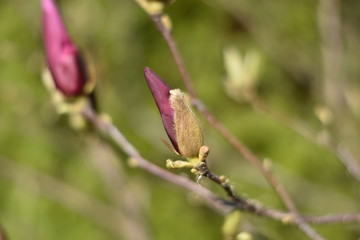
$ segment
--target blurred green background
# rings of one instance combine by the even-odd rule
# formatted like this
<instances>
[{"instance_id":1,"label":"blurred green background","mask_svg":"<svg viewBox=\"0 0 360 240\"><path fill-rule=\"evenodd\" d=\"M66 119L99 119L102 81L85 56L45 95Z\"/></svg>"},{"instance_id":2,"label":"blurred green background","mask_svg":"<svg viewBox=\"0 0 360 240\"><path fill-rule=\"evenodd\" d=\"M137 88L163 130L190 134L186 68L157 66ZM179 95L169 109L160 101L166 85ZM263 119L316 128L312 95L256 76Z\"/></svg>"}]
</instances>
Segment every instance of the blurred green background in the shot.
<instances>
[{"instance_id":1,"label":"blurred green background","mask_svg":"<svg viewBox=\"0 0 360 240\"><path fill-rule=\"evenodd\" d=\"M285 186L302 212L313 215L359 211L360 183L354 179L334 153L339 142L359 160L360 70L359 66L360 46L360 1L348 0L301 0L297 1L277 0L211 0L205 1L177 0L166 9L173 23L173 34L182 53L198 94L210 110L240 139L262 159L267 159L275 174ZM115 151L95 133L71 130L65 117L59 117L55 111L50 95L42 84L41 75L45 65L42 44L40 1L2 0L0 4L0 222L12 240L36 239L57 240L84 239L91 240L114 239L164 240L173 239L222 239L223 217L204 206L198 197L135 168L130 168L123 153ZM176 66L164 41L144 11L133 0L59 0L58 3L70 34L94 67L98 83L97 90L101 110L111 115L113 121L146 158L163 167L166 158L176 158L159 139L165 136L158 112L143 77L143 67L149 66L167 81L171 87L185 89ZM268 206L280 209L284 207L260 173L232 148L201 116L206 143L211 149L209 163L213 172L226 175L240 194L257 200ZM249 51L255 52L261 61L255 88L259 98L275 113L275 117L258 109L250 99L235 99L227 94L223 83L228 79L223 53L230 46L243 55ZM253 233L256 239L307 239L296 228L256 216L244 215L240 230ZM315 226L317 230L328 239L358 239L360 235L359 223ZM330 140L330 148L317 144L294 131L294 126L304 126L312 130L314 142ZM206 185L223 197L223 191L204 180ZM290 123L291 128L282 122Z\"/></svg>"}]
</instances>

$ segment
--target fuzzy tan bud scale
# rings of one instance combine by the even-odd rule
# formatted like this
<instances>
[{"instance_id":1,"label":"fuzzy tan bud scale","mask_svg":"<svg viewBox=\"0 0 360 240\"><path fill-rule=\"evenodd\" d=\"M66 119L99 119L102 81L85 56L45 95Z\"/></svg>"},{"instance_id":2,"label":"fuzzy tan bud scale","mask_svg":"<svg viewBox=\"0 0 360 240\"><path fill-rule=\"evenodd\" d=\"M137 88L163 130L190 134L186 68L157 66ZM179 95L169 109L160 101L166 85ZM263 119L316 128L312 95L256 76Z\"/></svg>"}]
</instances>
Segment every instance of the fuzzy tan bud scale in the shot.
<instances>
[{"instance_id":1,"label":"fuzzy tan bud scale","mask_svg":"<svg viewBox=\"0 0 360 240\"><path fill-rule=\"evenodd\" d=\"M199 121L198 120L186 102L184 95L179 89L175 89L170 91L170 103L171 107L174 111L174 126L176 134L176 138L178 145L179 150L181 155L185 157L197 157L200 149L203 144L203 138Z\"/></svg>"}]
</instances>

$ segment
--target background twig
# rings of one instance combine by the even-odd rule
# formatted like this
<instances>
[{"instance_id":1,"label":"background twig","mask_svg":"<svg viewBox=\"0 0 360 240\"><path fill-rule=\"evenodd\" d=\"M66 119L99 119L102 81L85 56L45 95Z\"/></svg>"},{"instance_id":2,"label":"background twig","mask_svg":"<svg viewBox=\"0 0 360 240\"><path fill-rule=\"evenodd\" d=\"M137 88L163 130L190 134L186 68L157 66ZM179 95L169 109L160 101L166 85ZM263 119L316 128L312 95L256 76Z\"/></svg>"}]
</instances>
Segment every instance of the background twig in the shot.
<instances>
[{"instance_id":1,"label":"background twig","mask_svg":"<svg viewBox=\"0 0 360 240\"><path fill-rule=\"evenodd\" d=\"M151 239L144 217L145 216L143 203L137 195L134 187L128 179L128 175L122 168L118 160L119 159L114 159L114 156L110 154L110 149L98 139L91 139L89 148L90 154L90 161L97 172L102 179L107 192L115 206L122 212L124 220L125 218L127 220L122 223L126 224L123 228L124 234L126 235L126 239L141 240L147 240ZM142 194L145 195L144 189L142 189Z\"/></svg>"},{"instance_id":2,"label":"background twig","mask_svg":"<svg viewBox=\"0 0 360 240\"><path fill-rule=\"evenodd\" d=\"M322 140L317 137L314 129L297 119L292 119L292 118L279 113L266 104L255 92L249 101L252 107L257 110L262 112L275 120L291 129L296 132L307 140L313 143L323 147L336 156L344 165L348 171L356 180L360 181L360 165L348 148L347 148L342 144L336 143L335 139L331 138L330 133L327 134L326 140Z\"/></svg>"}]
</instances>

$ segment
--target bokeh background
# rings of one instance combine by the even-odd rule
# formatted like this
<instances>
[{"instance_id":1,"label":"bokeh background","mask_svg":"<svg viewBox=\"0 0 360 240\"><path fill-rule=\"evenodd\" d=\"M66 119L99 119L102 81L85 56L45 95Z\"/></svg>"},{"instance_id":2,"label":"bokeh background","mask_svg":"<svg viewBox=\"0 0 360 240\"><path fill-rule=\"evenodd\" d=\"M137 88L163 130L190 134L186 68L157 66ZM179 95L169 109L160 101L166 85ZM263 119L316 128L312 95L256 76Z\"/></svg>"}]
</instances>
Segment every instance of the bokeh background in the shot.
<instances>
[{"instance_id":1,"label":"bokeh background","mask_svg":"<svg viewBox=\"0 0 360 240\"><path fill-rule=\"evenodd\" d=\"M360 33L360 1L348 0L300 0L296 1L276 0L211 0L205 1L177 0L165 10L173 22L173 32L199 96L213 113L240 139L273 169L274 173L285 186L302 212L313 215L359 211L360 184L348 171L336 154L339 144L352 153L357 164L360 158L359 137L360 91L359 79ZM164 240L173 239L222 239L223 217L203 205L197 196L128 165L126 155L115 149L95 133L70 128L66 117L57 114L41 78L45 66L42 42L40 1L2 0L0 4L0 223L12 240L36 239L57 240L84 239L91 240L114 239ZM133 0L59 0L58 3L70 34L94 68L98 83L97 93L101 110L111 115L113 121L146 158L163 167L166 159L175 157L159 139L165 136L157 110L143 76L143 67L149 66L167 81L171 87L184 89L179 73L164 41L144 11ZM227 175L240 195L255 199L268 206L281 209L285 208L260 173L232 148L201 116L206 143L211 149L209 164L215 173ZM260 59L253 87L261 104L243 96L250 90L241 87L236 98L226 90L225 84L229 79L226 62L236 62L236 58L224 59L224 49L230 48L242 56L251 51ZM255 239L306 239L296 228L267 219L244 214L240 230L252 233ZM315 226L317 230L329 239L358 239L360 235L359 223ZM202 182L223 197L223 192L212 183ZM305 137L295 129L303 133L310 130L311 136Z\"/></svg>"}]
</instances>

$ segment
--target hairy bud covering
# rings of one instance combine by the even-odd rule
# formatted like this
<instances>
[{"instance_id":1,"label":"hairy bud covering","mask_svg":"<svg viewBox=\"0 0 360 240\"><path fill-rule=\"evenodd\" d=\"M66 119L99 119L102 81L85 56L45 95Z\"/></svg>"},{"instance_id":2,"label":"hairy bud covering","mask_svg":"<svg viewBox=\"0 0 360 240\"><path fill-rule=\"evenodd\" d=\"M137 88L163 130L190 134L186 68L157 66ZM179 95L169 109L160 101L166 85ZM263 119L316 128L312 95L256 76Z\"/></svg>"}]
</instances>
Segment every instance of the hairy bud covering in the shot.
<instances>
[{"instance_id":1,"label":"hairy bud covering","mask_svg":"<svg viewBox=\"0 0 360 240\"><path fill-rule=\"evenodd\" d=\"M186 102L184 95L179 89L175 89L170 91L170 104L174 112L174 126L176 135L176 139L178 144L180 154L185 157L197 157L199 152L200 147L203 145L203 139L199 122L190 108Z\"/></svg>"},{"instance_id":2,"label":"hairy bud covering","mask_svg":"<svg viewBox=\"0 0 360 240\"><path fill-rule=\"evenodd\" d=\"M176 152L182 156L188 158L193 158L198 156L201 147L203 143L203 139L199 122L186 102L184 95L179 89L171 90L169 86L157 75L149 68L145 68L145 77L157 105L160 112L165 130Z\"/></svg>"}]
</instances>

